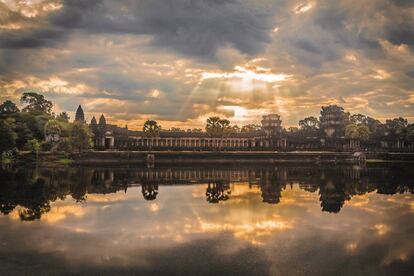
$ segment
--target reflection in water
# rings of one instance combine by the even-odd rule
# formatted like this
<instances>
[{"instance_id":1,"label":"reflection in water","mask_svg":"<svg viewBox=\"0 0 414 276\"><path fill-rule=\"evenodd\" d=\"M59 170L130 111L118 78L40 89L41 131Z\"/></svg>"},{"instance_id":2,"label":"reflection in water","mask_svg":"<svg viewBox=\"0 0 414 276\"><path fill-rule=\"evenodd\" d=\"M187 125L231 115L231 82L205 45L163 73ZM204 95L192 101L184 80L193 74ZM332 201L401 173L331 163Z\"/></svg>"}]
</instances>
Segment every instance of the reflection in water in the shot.
<instances>
[{"instance_id":1,"label":"reflection in water","mask_svg":"<svg viewBox=\"0 0 414 276\"><path fill-rule=\"evenodd\" d=\"M384 166L370 165L365 167L339 166L198 167L114 168L17 169L0 171L0 223L0 275L12 271L17 274L30 274L35 266L41 274L60 274L219 275L408 275L414 270L414 244L411 239L414 226L413 167L400 165Z\"/></svg>"},{"instance_id":2,"label":"reflection in water","mask_svg":"<svg viewBox=\"0 0 414 276\"><path fill-rule=\"evenodd\" d=\"M144 199L147 200L155 200L158 194L158 185L156 184L150 184L143 182L141 186L142 190L142 194Z\"/></svg>"},{"instance_id":3,"label":"reflection in water","mask_svg":"<svg viewBox=\"0 0 414 276\"><path fill-rule=\"evenodd\" d=\"M229 180L218 180L213 182L209 182L207 187L206 194L207 202L212 203L219 203L219 201L224 201L228 200L231 193Z\"/></svg>"},{"instance_id":4,"label":"reflection in water","mask_svg":"<svg viewBox=\"0 0 414 276\"><path fill-rule=\"evenodd\" d=\"M156 200L159 192L159 185L193 184L200 183L206 184L206 200L210 203L217 203L228 200L231 196L231 183L247 182L252 187L260 187L262 201L271 204L279 204L282 199L282 192L287 186L298 183L301 190L313 193L318 191L321 209L324 212L338 213L346 202L356 195L362 195L376 190L378 194L414 193L414 174L411 166L375 167L352 167L348 166L316 167L275 167L218 168L164 168L152 169L140 168L126 169L122 168L110 169L81 168L49 169L17 169L13 171L1 171L0 177L2 184L0 188L0 211L6 215L19 206L19 216L21 220L37 220L45 213L50 211L50 203L60 199L64 199L69 195L78 202L87 201L87 194L103 194L114 193L121 190L127 192L128 187L141 186L142 195L145 200Z\"/></svg>"}]
</instances>

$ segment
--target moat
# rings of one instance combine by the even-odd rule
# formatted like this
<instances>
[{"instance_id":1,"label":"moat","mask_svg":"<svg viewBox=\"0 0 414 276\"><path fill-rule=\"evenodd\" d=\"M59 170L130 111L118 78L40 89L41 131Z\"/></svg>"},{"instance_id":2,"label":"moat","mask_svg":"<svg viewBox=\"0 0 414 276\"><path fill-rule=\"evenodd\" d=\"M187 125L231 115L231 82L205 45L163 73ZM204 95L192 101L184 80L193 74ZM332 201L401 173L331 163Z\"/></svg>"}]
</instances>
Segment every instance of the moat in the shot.
<instances>
[{"instance_id":1,"label":"moat","mask_svg":"<svg viewBox=\"0 0 414 276\"><path fill-rule=\"evenodd\" d=\"M154 168L140 166L118 167L86 167L78 166L59 168L3 168L0 172L0 274L27 274L36 271L40 274L84 274L189 275L333 275L409 275L414 269L414 240L412 236L414 228L414 164L390 163L386 164L346 165L307 165L303 164L265 165L240 164L236 166L210 164L202 166L156 164Z\"/></svg>"}]
</instances>

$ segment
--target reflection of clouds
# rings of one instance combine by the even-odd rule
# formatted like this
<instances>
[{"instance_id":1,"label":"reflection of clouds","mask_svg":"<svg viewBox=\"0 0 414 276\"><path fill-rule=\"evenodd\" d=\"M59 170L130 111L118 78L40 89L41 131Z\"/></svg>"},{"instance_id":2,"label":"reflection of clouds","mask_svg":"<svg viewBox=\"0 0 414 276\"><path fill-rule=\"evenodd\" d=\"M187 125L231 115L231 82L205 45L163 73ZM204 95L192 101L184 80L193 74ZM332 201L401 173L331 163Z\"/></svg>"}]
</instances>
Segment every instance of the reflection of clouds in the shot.
<instances>
[{"instance_id":1,"label":"reflection of clouds","mask_svg":"<svg viewBox=\"0 0 414 276\"><path fill-rule=\"evenodd\" d=\"M155 203L151 203L149 206L149 208L151 211L152 212L158 212L160 210L160 206L159 205Z\"/></svg>"},{"instance_id":2,"label":"reflection of clouds","mask_svg":"<svg viewBox=\"0 0 414 276\"><path fill-rule=\"evenodd\" d=\"M116 192L118 193L106 194L88 194L87 197L87 201L90 202L115 202L123 200L125 200L126 197L124 193L122 192Z\"/></svg>"},{"instance_id":3,"label":"reflection of clouds","mask_svg":"<svg viewBox=\"0 0 414 276\"><path fill-rule=\"evenodd\" d=\"M349 202L348 201L347 205L358 207L367 206L369 203L369 194L366 194L362 195L357 195L353 196Z\"/></svg>"},{"instance_id":4,"label":"reflection of clouds","mask_svg":"<svg viewBox=\"0 0 414 276\"><path fill-rule=\"evenodd\" d=\"M61 204L56 204L57 206L54 206L51 210L51 211L42 215L41 220L51 224L56 223L67 218L69 216L81 217L85 215L86 211L85 208L84 208L79 205L64 206L59 206Z\"/></svg>"},{"instance_id":5,"label":"reflection of clouds","mask_svg":"<svg viewBox=\"0 0 414 276\"><path fill-rule=\"evenodd\" d=\"M386 234L390 231L390 227L388 225L382 224L377 224L375 225L374 226L374 230L375 230L377 234L381 236Z\"/></svg>"},{"instance_id":6,"label":"reflection of clouds","mask_svg":"<svg viewBox=\"0 0 414 276\"><path fill-rule=\"evenodd\" d=\"M411 243L407 242L407 243L401 245L397 247L390 250L383 260L382 264L385 265L389 265L395 262L406 262L410 261L414 253L414 247Z\"/></svg>"},{"instance_id":7,"label":"reflection of clouds","mask_svg":"<svg viewBox=\"0 0 414 276\"><path fill-rule=\"evenodd\" d=\"M351 243L346 244L346 246L345 246L347 251L351 252L351 253L357 250L358 246L358 243L354 242L349 242Z\"/></svg>"},{"instance_id":8,"label":"reflection of clouds","mask_svg":"<svg viewBox=\"0 0 414 276\"><path fill-rule=\"evenodd\" d=\"M340 262L349 258L359 258L368 254L372 246L378 246L377 258L386 266L397 262L409 262L414 251L414 247L407 242L411 234L412 221L405 216L412 214L412 196L401 194L390 196L373 193L353 197L338 214L328 214L320 211L317 192L311 193L300 189L297 184L282 191L281 203L277 204L262 204L260 188L243 182L230 185L232 193L229 200L222 203L212 205L193 195L205 196L206 185L176 186L161 186L159 196L156 201L148 202L143 199L139 187L130 187L126 194L120 192L104 195L88 194L86 202L78 203L69 198L51 203L51 211L43 215L40 222L28 224L18 221L18 213L9 215L17 219L8 220L4 217L0 219L0 229L15 229L16 238L24 236L23 249L27 251L57 254L72 264L102 265L107 264L123 266L149 266L146 255L153 250L175 250L182 245L197 245L201 239L220 240L226 237L225 251L235 254L246 247L258 247L266 252L267 256L278 265L288 261L299 262L302 252L313 255L315 260L326 258L321 252L331 252L332 263ZM368 205L374 212L368 211ZM35 243L41 239L43 243ZM7 221L7 228L3 226Z\"/></svg>"},{"instance_id":9,"label":"reflection of clouds","mask_svg":"<svg viewBox=\"0 0 414 276\"><path fill-rule=\"evenodd\" d=\"M55 224L59 222L64 220L70 216L73 216L79 218L85 215L86 209L79 205L75 205L73 201L69 203L62 201L57 202L53 203L53 207L50 211L43 213L40 219L43 222L50 224ZM8 215L10 219L15 220L21 220L20 214L28 209L23 207L19 206Z\"/></svg>"},{"instance_id":10,"label":"reflection of clouds","mask_svg":"<svg viewBox=\"0 0 414 276\"><path fill-rule=\"evenodd\" d=\"M281 217L276 217L271 220L267 220L250 223L243 223L239 224L235 223L232 224L228 223L217 223L217 224L200 221L200 224L202 232L221 232L225 231L233 233L234 237L239 239L248 241L256 245L265 244L260 241L260 237L267 236L271 235L277 231L281 231L289 229L293 227L292 223L283 221Z\"/></svg>"}]
</instances>

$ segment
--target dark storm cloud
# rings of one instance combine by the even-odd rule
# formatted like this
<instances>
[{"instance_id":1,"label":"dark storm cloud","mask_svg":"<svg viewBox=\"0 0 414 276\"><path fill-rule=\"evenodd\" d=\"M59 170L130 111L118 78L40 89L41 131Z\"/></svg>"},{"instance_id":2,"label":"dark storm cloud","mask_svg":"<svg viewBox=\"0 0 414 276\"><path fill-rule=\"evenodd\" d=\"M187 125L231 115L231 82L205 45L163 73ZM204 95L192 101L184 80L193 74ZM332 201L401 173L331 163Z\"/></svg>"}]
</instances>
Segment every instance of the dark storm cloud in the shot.
<instances>
[{"instance_id":1,"label":"dark storm cloud","mask_svg":"<svg viewBox=\"0 0 414 276\"><path fill-rule=\"evenodd\" d=\"M388 30L387 31L387 37L391 43L399 45L401 44L405 44L409 45L414 51L414 24L410 24L412 25L394 26L390 26Z\"/></svg>"},{"instance_id":2,"label":"dark storm cloud","mask_svg":"<svg viewBox=\"0 0 414 276\"><path fill-rule=\"evenodd\" d=\"M411 0L390 0L390 2L395 4L396 5L404 7L410 7L414 6L414 2Z\"/></svg>"},{"instance_id":3,"label":"dark storm cloud","mask_svg":"<svg viewBox=\"0 0 414 276\"><path fill-rule=\"evenodd\" d=\"M213 58L218 48L229 45L247 54L255 54L262 50L266 43L270 41L269 34L273 26L272 18L274 6L265 4L257 5L251 2L234 0L178 0L165 2L145 0L139 1L130 1L126 0L114 2L101 0L88 1L66 0L62 10L50 16L49 22L53 25L68 29L81 29L89 32L120 33L143 35L151 35L153 39L152 43L157 46L172 49L183 54L208 59Z\"/></svg>"},{"instance_id":4,"label":"dark storm cloud","mask_svg":"<svg viewBox=\"0 0 414 276\"><path fill-rule=\"evenodd\" d=\"M321 67L324 63L333 61L342 58L345 50L354 50L361 51L367 57L373 59L384 59L386 54L381 45L381 41L388 41L396 45L407 44L413 49L414 43L414 22L412 5L401 3L404 1L327 1L323 0L314 2L314 7L307 12L295 14L282 14L276 18L276 23L280 28L276 40L276 51L285 51L298 62L313 67Z\"/></svg>"},{"instance_id":5,"label":"dark storm cloud","mask_svg":"<svg viewBox=\"0 0 414 276\"><path fill-rule=\"evenodd\" d=\"M48 46L53 46L62 39L66 37L65 33L61 30L56 28L48 28L42 29L28 30L16 31L9 31L1 33L2 36L6 37L5 39L1 38L0 41L0 48L8 48L12 49L27 48L38 48Z\"/></svg>"},{"instance_id":6,"label":"dark storm cloud","mask_svg":"<svg viewBox=\"0 0 414 276\"><path fill-rule=\"evenodd\" d=\"M146 0L137 1L127 0L118 1L94 0L89 1L75 0L64 0L62 9L52 13L46 18L44 23L30 29L7 31L1 32L0 48L29 48L54 45L65 39L71 31L80 30L90 33L115 33L151 36L153 45L170 49L185 55L201 58L205 61L215 61L217 49L229 45L244 53L252 55L261 52L270 40L269 35L276 21L281 24L292 14L286 12L288 0L283 3L255 3L251 1L225 0L176 0L167 2ZM341 1L317 1L317 8L301 22L307 22L298 29L293 26L286 31L295 38L288 40L294 47L315 54L321 55L321 59L331 60L338 57L332 49L328 55L320 54L324 48L341 46L363 48L373 51L380 48L379 39L385 39L395 44L405 43L412 46L414 42L414 20L411 13L403 9L411 6L409 1L388 1L374 6L374 10L367 13L382 14L385 24L374 30L366 26L356 26L352 29L347 29L346 23L358 25L363 20L362 15L347 7L341 9ZM26 17L7 9L3 4L0 8L9 15L4 20L11 21L22 20ZM330 41L318 35L321 30L331 35ZM370 25L375 26L379 24L374 17ZM306 38L308 34L312 39Z\"/></svg>"}]
</instances>

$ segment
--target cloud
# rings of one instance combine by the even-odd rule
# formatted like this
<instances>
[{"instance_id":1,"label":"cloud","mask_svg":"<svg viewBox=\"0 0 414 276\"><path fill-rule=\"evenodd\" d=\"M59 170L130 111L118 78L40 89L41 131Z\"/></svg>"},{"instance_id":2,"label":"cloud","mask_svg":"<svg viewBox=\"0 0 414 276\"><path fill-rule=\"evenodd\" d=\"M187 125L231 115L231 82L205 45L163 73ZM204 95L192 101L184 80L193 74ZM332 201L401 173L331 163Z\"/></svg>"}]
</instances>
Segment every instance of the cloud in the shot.
<instances>
[{"instance_id":1,"label":"cloud","mask_svg":"<svg viewBox=\"0 0 414 276\"><path fill-rule=\"evenodd\" d=\"M49 21L51 25L71 30L78 29L94 33L114 33L144 35L150 35L152 38L151 45L172 50L185 55L200 58L206 61L215 59L217 50L226 46L231 46L243 53L255 54L264 48L265 44L270 41L269 32L272 27L273 15L272 10L274 5L263 3L257 4L253 1L223 0L175 0L167 3L147 0L138 1L130 1L126 0L114 2L102 0L87 1L71 0L65 0L62 9L50 16Z\"/></svg>"},{"instance_id":2,"label":"cloud","mask_svg":"<svg viewBox=\"0 0 414 276\"><path fill-rule=\"evenodd\" d=\"M260 110L281 113L284 125L295 125L303 116L318 115L320 106L333 103L342 105L351 112L362 112L383 119L390 117L403 116L414 119L412 96L414 92L413 17L414 6L411 1L389 0L367 1L301 1L181 0L165 2L145 0L138 1L124 0L114 2L105 0L82 1L78 0L44 1L39 0L32 2L12 1L0 2L0 99L17 99L23 90L34 89L42 92L62 109L73 111L80 102L88 106L87 115L105 113L112 122L138 125L146 118L156 118L166 125L178 124L199 128L208 115L216 114L235 119L233 110L243 110L244 117L238 113L238 122L259 122ZM153 91L160 91L156 98Z\"/></svg>"}]
</instances>

